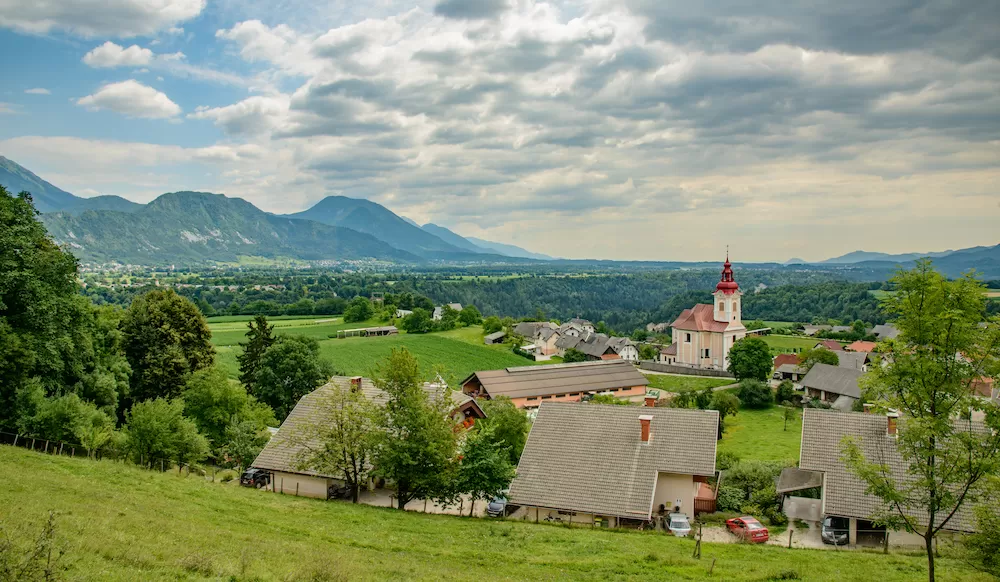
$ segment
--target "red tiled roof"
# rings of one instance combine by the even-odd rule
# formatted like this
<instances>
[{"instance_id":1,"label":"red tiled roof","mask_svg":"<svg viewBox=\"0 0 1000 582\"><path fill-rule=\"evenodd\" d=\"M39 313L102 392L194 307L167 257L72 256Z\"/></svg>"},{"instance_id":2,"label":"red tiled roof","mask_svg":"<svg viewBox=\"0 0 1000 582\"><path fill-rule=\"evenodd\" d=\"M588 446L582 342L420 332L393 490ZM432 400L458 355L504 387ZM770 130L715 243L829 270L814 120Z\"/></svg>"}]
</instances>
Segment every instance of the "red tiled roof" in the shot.
<instances>
[{"instance_id":1,"label":"red tiled roof","mask_svg":"<svg viewBox=\"0 0 1000 582\"><path fill-rule=\"evenodd\" d=\"M697 331L722 332L726 330L728 326L728 322L718 322L714 320L714 309L712 305L706 304L697 304L693 308L684 310L671 325L672 328L684 330Z\"/></svg>"},{"instance_id":2,"label":"red tiled roof","mask_svg":"<svg viewBox=\"0 0 1000 582\"><path fill-rule=\"evenodd\" d=\"M876 342L858 340L850 344L843 349L847 351L860 352L873 352L877 346Z\"/></svg>"},{"instance_id":3,"label":"red tiled roof","mask_svg":"<svg viewBox=\"0 0 1000 582\"><path fill-rule=\"evenodd\" d=\"M987 376L983 376L972 382L970 387L974 394L988 398L992 396L994 382L993 378Z\"/></svg>"},{"instance_id":4,"label":"red tiled roof","mask_svg":"<svg viewBox=\"0 0 1000 582\"><path fill-rule=\"evenodd\" d=\"M621 359L621 355L614 353L610 353L608 354L604 354L600 356L601 361L602 360L614 360Z\"/></svg>"},{"instance_id":5,"label":"red tiled roof","mask_svg":"<svg viewBox=\"0 0 1000 582\"><path fill-rule=\"evenodd\" d=\"M794 366L797 366L799 362L798 354L778 354L774 359L774 368L777 369L783 365L790 364Z\"/></svg>"},{"instance_id":6,"label":"red tiled roof","mask_svg":"<svg viewBox=\"0 0 1000 582\"><path fill-rule=\"evenodd\" d=\"M834 340L823 340L816 345L821 346L834 351L843 351L844 349L840 343Z\"/></svg>"}]
</instances>

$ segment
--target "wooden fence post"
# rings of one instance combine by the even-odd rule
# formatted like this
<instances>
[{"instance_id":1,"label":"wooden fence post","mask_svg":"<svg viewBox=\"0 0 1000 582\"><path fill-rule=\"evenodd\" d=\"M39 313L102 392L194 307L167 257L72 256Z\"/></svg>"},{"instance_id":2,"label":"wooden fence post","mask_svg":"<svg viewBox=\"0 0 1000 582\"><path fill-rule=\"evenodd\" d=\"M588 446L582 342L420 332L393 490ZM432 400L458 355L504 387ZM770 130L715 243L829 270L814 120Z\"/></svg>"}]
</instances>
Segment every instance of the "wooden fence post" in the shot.
<instances>
[{"instance_id":1,"label":"wooden fence post","mask_svg":"<svg viewBox=\"0 0 1000 582\"><path fill-rule=\"evenodd\" d=\"M794 529L789 529L789 535L788 548L791 549L792 547L792 543L794 531Z\"/></svg>"},{"instance_id":2,"label":"wooden fence post","mask_svg":"<svg viewBox=\"0 0 1000 582\"><path fill-rule=\"evenodd\" d=\"M298 496L299 494L299 482L296 482L296 485L295 496Z\"/></svg>"},{"instance_id":3,"label":"wooden fence post","mask_svg":"<svg viewBox=\"0 0 1000 582\"><path fill-rule=\"evenodd\" d=\"M19 434L15 434L15 437L13 446L17 447L17 443L19 436Z\"/></svg>"},{"instance_id":4,"label":"wooden fence post","mask_svg":"<svg viewBox=\"0 0 1000 582\"><path fill-rule=\"evenodd\" d=\"M49 445L49 441L47 440L46 439L46 443L44 451L46 454L48 451Z\"/></svg>"},{"instance_id":5,"label":"wooden fence post","mask_svg":"<svg viewBox=\"0 0 1000 582\"><path fill-rule=\"evenodd\" d=\"M711 564L709 572L709 576L711 576L714 569L714 567L717 558L713 558L712 564Z\"/></svg>"},{"instance_id":6,"label":"wooden fence post","mask_svg":"<svg viewBox=\"0 0 1000 582\"><path fill-rule=\"evenodd\" d=\"M427 500L425 497L423 511L425 514L427 511Z\"/></svg>"}]
</instances>

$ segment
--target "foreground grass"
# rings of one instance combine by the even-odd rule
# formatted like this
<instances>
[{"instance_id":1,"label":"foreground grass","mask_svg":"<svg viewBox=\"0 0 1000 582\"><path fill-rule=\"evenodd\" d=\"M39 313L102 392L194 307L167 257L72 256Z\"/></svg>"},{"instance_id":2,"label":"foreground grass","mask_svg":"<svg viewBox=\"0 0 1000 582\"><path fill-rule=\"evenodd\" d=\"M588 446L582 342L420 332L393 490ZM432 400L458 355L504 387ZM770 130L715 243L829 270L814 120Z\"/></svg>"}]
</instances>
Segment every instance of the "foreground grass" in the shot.
<instances>
[{"instance_id":1,"label":"foreground grass","mask_svg":"<svg viewBox=\"0 0 1000 582\"><path fill-rule=\"evenodd\" d=\"M775 406L764 410L751 410L741 409L735 417L727 417L726 422L726 430L722 440L718 443L718 450L731 452L744 459L754 459L770 461L783 461L793 466L798 463L801 441L801 409L793 409L794 417L788 421L786 430L782 407Z\"/></svg>"},{"instance_id":2,"label":"foreground grass","mask_svg":"<svg viewBox=\"0 0 1000 582\"><path fill-rule=\"evenodd\" d=\"M728 378L721 378L652 374L645 374L649 382L649 388L678 393L682 392L699 391L707 387L714 388L729 385L735 383L735 380Z\"/></svg>"},{"instance_id":3,"label":"foreground grass","mask_svg":"<svg viewBox=\"0 0 1000 582\"><path fill-rule=\"evenodd\" d=\"M0 489L0 524L19 537L27 533L27 524L39 524L51 509L57 513L57 537L67 550L68 578L75 580L505 580L707 580L709 565L716 559L711 579L734 581L788 579L845 581L878 579L883 582L921 579L924 571L924 559L917 555L801 550L742 545L703 545L703 560L692 559L693 541L650 532L621 532L408 513L390 509L304 499L141 470L121 464L56 457L0 445L0 471L17 476ZM938 562L941 581L987 581L947 555Z\"/></svg>"}]
</instances>

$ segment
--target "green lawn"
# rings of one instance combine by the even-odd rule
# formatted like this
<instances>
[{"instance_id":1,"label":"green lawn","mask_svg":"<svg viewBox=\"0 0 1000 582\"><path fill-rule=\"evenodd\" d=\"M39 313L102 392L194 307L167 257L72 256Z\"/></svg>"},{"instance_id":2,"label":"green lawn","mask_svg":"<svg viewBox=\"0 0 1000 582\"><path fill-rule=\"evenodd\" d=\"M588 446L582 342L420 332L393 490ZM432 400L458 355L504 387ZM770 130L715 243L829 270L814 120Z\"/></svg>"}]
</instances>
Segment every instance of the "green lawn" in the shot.
<instances>
[{"instance_id":1,"label":"green lawn","mask_svg":"<svg viewBox=\"0 0 1000 582\"><path fill-rule=\"evenodd\" d=\"M774 353L785 353L813 348L821 339L808 337L768 335L761 337L769 346Z\"/></svg>"},{"instance_id":2,"label":"green lawn","mask_svg":"<svg viewBox=\"0 0 1000 582\"><path fill-rule=\"evenodd\" d=\"M475 371L497 369L514 366L534 365L532 361L514 354L506 346L488 346L458 339L455 329L451 332L424 334L403 334L392 336L364 338L326 339L320 341L321 355L332 362L336 371L348 375L368 375L375 364L388 356L392 348L405 347L416 357L427 377L439 368L446 381L453 385ZM239 346L219 346L217 354L217 361L233 379L238 376L238 365L236 359ZM463 330L467 336L472 334Z\"/></svg>"},{"instance_id":3,"label":"green lawn","mask_svg":"<svg viewBox=\"0 0 1000 582\"><path fill-rule=\"evenodd\" d=\"M386 323L372 320L364 322L344 323L342 317L328 316L309 316L293 318L268 318L269 323L273 323L275 334L290 334L303 335L323 340L335 335L338 330L387 325ZM210 320L209 327L212 332L212 343L217 346L234 346L245 339L245 334L247 330L247 323L252 317L239 315L240 319L225 321L216 321Z\"/></svg>"},{"instance_id":4,"label":"green lawn","mask_svg":"<svg viewBox=\"0 0 1000 582\"><path fill-rule=\"evenodd\" d=\"M149 472L123 464L58 457L0 445L0 469L13 476L0 490L0 525L17 544L23 544L52 510L56 513L56 537L64 549L68 580L132 581L201 580L267 581L426 580L699 580L760 581L781 579L900 582L924 578L924 559L920 555L856 551L790 550L777 546L704 543L701 561L691 558L694 542L653 532L615 531L434 515L285 496L166 473ZM988 581L944 551L938 565L941 581Z\"/></svg>"},{"instance_id":5,"label":"green lawn","mask_svg":"<svg viewBox=\"0 0 1000 582\"><path fill-rule=\"evenodd\" d=\"M657 374L645 374L650 383L648 388L678 393L701 390L707 387L714 387L723 386L735 383L735 380L727 378L721 378L690 376L662 375Z\"/></svg>"},{"instance_id":6,"label":"green lawn","mask_svg":"<svg viewBox=\"0 0 1000 582\"><path fill-rule=\"evenodd\" d=\"M786 461L790 464L797 464L799 457L801 438L801 410L793 409L795 419L789 420L786 432L783 417L784 408L777 406L764 410L740 410L735 417L727 417L726 422L726 430L722 439L719 443L718 450L733 452L742 458L763 460Z\"/></svg>"}]
</instances>

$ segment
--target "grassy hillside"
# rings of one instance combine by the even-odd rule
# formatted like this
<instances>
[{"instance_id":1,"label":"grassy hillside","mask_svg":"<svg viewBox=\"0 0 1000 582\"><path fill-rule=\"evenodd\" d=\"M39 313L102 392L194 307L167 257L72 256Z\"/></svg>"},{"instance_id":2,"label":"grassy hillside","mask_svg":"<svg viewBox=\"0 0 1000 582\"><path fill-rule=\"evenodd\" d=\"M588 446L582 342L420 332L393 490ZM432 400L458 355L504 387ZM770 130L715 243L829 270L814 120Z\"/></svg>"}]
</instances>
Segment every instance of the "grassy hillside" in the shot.
<instances>
[{"instance_id":1,"label":"grassy hillside","mask_svg":"<svg viewBox=\"0 0 1000 582\"><path fill-rule=\"evenodd\" d=\"M788 421L786 431L782 407L775 406L769 409L761 410L741 409L735 417L727 417L726 422L726 431L718 446L719 452L727 451L737 454L740 458L772 461L785 461L791 464L798 464L801 441L801 410L794 410L794 417Z\"/></svg>"},{"instance_id":2,"label":"grassy hillside","mask_svg":"<svg viewBox=\"0 0 1000 582\"><path fill-rule=\"evenodd\" d=\"M515 355L505 346L487 346L482 344L481 327L471 327L442 333L422 334L403 334L392 336L366 338L324 339L320 341L321 354L333 362L335 370L345 375L368 375L375 364L382 360L396 347L405 347L416 357L427 377L437 370L453 385L475 371L497 369L513 366L533 365L532 361ZM288 323L282 329L277 327L275 331L327 337L330 329L346 326L335 322L312 327L301 320L275 323ZM232 378L238 377L238 365L236 359L239 347L235 345L219 345L217 360ZM242 331L220 331L219 335L232 334L235 339L232 343L243 339ZM367 324L350 324L345 327L359 327Z\"/></svg>"},{"instance_id":3,"label":"grassy hillside","mask_svg":"<svg viewBox=\"0 0 1000 582\"><path fill-rule=\"evenodd\" d=\"M919 555L785 549L780 547L704 544L702 561L691 558L693 541L651 532L621 532L408 513L390 509L304 499L207 482L200 478L150 472L119 464L49 456L0 445L0 466L6 475L18 475L0 489L0 525L19 541L36 531L51 509L57 513L57 539L65 546L68 579L120 581L143 580L483 580L696 580L759 581L781 579L855 581L877 578L882 582L920 580L925 563ZM945 554L938 563L941 581L987 581ZM707 575L714 558L714 573Z\"/></svg>"},{"instance_id":4,"label":"grassy hillside","mask_svg":"<svg viewBox=\"0 0 1000 582\"><path fill-rule=\"evenodd\" d=\"M304 335L324 341L339 330L366 327L387 325L376 321L344 323L342 317L328 316L311 316L303 317L291 316L289 317L269 317L268 322L274 325L274 332L279 335L284 334ZM209 327L212 332L212 343L217 346L234 346L246 339L247 322L253 319L252 316L225 316L221 318L209 318Z\"/></svg>"}]
</instances>

